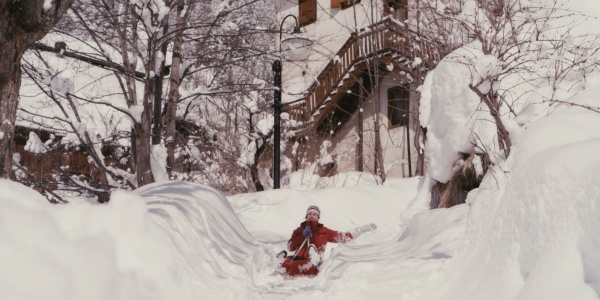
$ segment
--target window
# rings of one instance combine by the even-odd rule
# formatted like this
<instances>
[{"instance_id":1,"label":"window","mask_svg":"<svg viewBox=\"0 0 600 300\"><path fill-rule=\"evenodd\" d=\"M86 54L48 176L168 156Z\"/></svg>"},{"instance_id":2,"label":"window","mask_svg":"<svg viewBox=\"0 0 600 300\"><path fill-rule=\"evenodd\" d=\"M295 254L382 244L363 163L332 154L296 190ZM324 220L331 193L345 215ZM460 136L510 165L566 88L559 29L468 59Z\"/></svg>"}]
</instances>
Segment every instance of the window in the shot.
<instances>
[{"instance_id":1,"label":"window","mask_svg":"<svg viewBox=\"0 0 600 300\"><path fill-rule=\"evenodd\" d=\"M344 0L339 4L341 4L341 8L344 9L348 8L352 6L361 2L361 0Z\"/></svg>"},{"instance_id":2,"label":"window","mask_svg":"<svg viewBox=\"0 0 600 300\"><path fill-rule=\"evenodd\" d=\"M386 0L384 3L384 14L390 15L394 18L400 21L406 21L408 18L408 1L406 0Z\"/></svg>"},{"instance_id":3,"label":"window","mask_svg":"<svg viewBox=\"0 0 600 300\"><path fill-rule=\"evenodd\" d=\"M409 104L410 98L408 89L404 87L394 87L388 90L388 117L390 126L404 126L408 125L409 117Z\"/></svg>"},{"instance_id":4,"label":"window","mask_svg":"<svg viewBox=\"0 0 600 300\"><path fill-rule=\"evenodd\" d=\"M310 24L316 21L317 17L317 0L299 0L299 20L300 26L305 26Z\"/></svg>"}]
</instances>

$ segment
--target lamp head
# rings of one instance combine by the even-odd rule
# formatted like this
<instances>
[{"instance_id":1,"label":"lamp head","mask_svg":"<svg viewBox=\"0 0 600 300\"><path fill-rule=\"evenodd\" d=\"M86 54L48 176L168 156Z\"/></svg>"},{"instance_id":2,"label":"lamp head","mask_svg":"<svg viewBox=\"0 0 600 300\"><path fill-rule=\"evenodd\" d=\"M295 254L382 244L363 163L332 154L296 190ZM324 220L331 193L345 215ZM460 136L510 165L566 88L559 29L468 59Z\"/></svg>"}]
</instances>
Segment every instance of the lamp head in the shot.
<instances>
[{"instance_id":1,"label":"lamp head","mask_svg":"<svg viewBox=\"0 0 600 300\"><path fill-rule=\"evenodd\" d=\"M299 27L295 27L292 33L286 37L282 39L281 44L281 48L285 55L292 60L301 60L306 59L310 51L310 47L314 42L301 32Z\"/></svg>"}]
</instances>

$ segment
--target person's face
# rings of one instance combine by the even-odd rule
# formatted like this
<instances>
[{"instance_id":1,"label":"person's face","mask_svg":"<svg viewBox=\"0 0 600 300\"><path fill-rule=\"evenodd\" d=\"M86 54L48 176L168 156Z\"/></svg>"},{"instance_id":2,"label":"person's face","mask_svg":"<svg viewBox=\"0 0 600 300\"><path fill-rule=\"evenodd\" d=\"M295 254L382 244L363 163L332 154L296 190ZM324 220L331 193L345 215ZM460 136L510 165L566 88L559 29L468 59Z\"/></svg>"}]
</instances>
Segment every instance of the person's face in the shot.
<instances>
[{"instance_id":1,"label":"person's face","mask_svg":"<svg viewBox=\"0 0 600 300\"><path fill-rule=\"evenodd\" d=\"M316 212L312 211L309 211L307 214L306 220L315 222L319 220L319 216Z\"/></svg>"}]
</instances>

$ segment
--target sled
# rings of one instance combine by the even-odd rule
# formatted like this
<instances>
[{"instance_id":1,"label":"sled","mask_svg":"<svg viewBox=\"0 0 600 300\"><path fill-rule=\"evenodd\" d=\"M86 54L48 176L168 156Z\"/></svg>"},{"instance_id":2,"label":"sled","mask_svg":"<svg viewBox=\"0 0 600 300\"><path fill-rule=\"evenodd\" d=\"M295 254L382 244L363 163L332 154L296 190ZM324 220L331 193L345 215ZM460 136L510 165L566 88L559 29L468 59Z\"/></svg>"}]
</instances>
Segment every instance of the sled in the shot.
<instances>
[{"instance_id":1,"label":"sled","mask_svg":"<svg viewBox=\"0 0 600 300\"><path fill-rule=\"evenodd\" d=\"M287 252L285 250L278 253L276 257L283 260L280 266L285 272L289 276L293 277L300 276L313 276L317 275L319 271L318 267L320 263L315 260L315 258L312 259L303 257L295 256L287 256ZM311 244L307 247L309 247L309 252L315 253L317 256L315 246ZM313 251L311 251L311 247Z\"/></svg>"}]
</instances>

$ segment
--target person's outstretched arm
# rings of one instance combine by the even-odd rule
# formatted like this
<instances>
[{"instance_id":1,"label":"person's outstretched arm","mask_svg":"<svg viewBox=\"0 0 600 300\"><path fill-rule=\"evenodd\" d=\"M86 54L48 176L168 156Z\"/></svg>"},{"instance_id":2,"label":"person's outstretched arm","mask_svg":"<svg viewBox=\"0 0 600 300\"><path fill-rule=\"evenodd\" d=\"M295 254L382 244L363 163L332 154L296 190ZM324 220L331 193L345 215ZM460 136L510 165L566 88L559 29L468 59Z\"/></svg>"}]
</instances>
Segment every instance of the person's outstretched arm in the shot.
<instances>
[{"instance_id":1,"label":"person's outstretched arm","mask_svg":"<svg viewBox=\"0 0 600 300\"><path fill-rule=\"evenodd\" d=\"M373 230L377 229L377 225L373 223L371 223L358 227L351 231L352 234L354 238L356 238L361 235L367 232L373 231Z\"/></svg>"},{"instance_id":2,"label":"person's outstretched arm","mask_svg":"<svg viewBox=\"0 0 600 300\"><path fill-rule=\"evenodd\" d=\"M351 232L341 232L333 230L328 228L324 228L325 231L327 235L327 241L333 243L345 243L355 238Z\"/></svg>"},{"instance_id":3,"label":"person's outstretched arm","mask_svg":"<svg viewBox=\"0 0 600 300\"><path fill-rule=\"evenodd\" d=\"M327 232L328 242L339 243L345 243L356 238L364 233L374 230L377 228L376 224L371 223L356 228L349 232L340 232L326 228Z\"/></svg>"}]
</instances>

